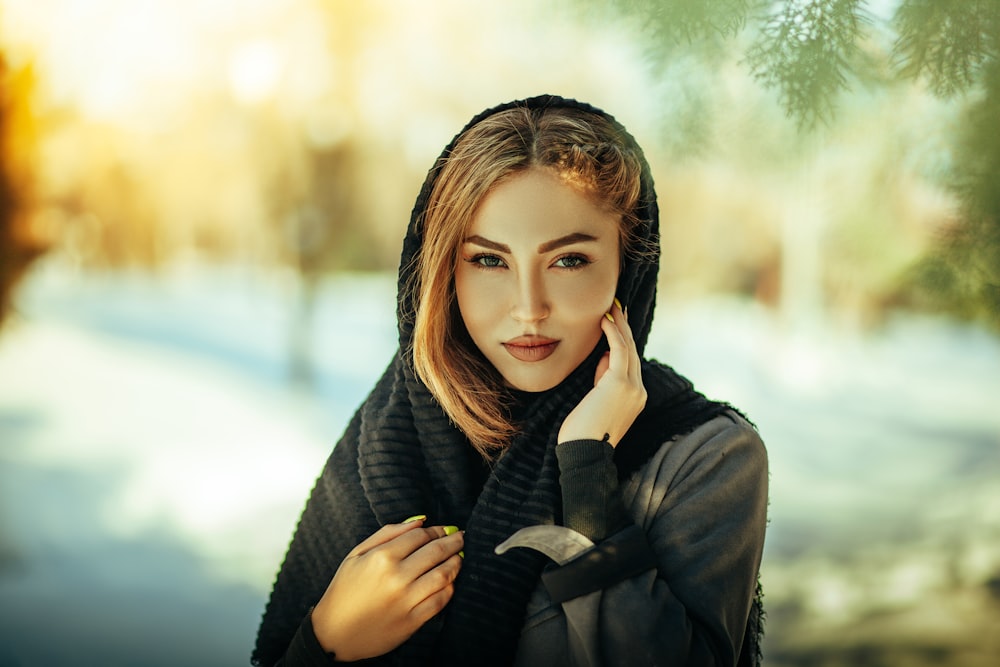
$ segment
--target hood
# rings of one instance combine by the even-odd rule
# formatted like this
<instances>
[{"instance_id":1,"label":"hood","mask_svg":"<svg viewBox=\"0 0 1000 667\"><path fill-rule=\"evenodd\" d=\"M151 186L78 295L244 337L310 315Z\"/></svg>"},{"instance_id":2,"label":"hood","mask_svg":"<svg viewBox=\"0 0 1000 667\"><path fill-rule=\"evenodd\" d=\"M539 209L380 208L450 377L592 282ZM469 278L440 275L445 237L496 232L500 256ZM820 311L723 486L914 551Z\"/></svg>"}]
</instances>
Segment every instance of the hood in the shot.
<instances>
[{"instance_id":1,"label":"hood","mask_svg":"<svg viewBox=\"0 0 1000 667\"><path fill-rule=\"evenodd\" d=\"M491 108L473 117L445 148L428 173L412 210L402 249L398 278L398 300L397 317L401 350L409 350L417 304L405 288L415 269L415 258L423 243L422 221L433 187L442 167L460 138L473 126L494 114L516 107L532 109L567 107L588 111L605 117L621 132L628 147L635 152L642 166L641 192L636 216L640 222L635 231L644 249L643 258L626 257L623 263L616 293L619 299L629 310L629 319L640 356L642 356L652 323L655 304L660 251L658 210L652 175L641 149L630 133L609 114L586 103L553 95L542 95L510 102Z\"/></svg>"}]
</instances>

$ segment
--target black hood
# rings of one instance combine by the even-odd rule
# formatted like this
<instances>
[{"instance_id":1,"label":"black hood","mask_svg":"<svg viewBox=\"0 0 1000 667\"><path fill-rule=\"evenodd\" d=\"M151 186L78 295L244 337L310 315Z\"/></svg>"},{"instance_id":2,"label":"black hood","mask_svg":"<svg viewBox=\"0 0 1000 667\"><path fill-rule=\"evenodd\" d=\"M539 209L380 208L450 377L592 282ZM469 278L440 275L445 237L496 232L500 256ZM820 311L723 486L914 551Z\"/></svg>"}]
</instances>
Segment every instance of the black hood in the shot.
<instances>
[{"instance_id":1,"label":"black hood","mask_svg":"<svg viewBox=\"0 0 1000 667\"><path fill-rule=\"evenodd\" d=\"M542 95L499 105L476 115L447 145L428 173L412 211L403 245L399 269L399 304L397 314L399 329L400 349L407 350L412 339L413 319L417 304L413 302L405 287L412 278L416 256L423 243L422 222L435 181L457 142L472 127L494 114L513 108L542 109L563 107L582 110L599 115L610 121L619 132L624 143L639 158L642 168L639 208L635 213L639 223L634 233L643 247L641 258L627 256L623 264L616 293L619 299L629 310L629 318L640 356L642 356L652 323L656 294L659 259L659 230L658 211L653 181L649 166L638 144L623 126L610 115L595 107L575 100L552 95Z\"/></svg>"}]
</instances>

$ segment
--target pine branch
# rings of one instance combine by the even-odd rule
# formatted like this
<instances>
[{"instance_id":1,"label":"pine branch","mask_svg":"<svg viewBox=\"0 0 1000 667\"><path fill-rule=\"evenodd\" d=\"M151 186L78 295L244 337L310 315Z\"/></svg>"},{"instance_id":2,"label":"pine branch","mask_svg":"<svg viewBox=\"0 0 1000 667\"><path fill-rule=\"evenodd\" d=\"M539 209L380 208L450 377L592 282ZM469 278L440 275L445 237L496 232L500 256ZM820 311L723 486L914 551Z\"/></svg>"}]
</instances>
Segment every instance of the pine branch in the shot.
<instances>
[{"instance_id":1,"label":"pine branch","mask_svg":"<svg viewBox=\"0 0 1000 667\"><path fill-rule=\"evenodd\" d=\"M848 79L852 72L852 65L859 57L858 43L871 22L862 0L790 0L783 3L765 22L758 38L748 51L745 61L754 77L768 87L776 89L782 104L788 114L797 118L801 126L813 126L819 122L828 122L832 119L836 96L848 87Z\"/></svg>"},{"instance_id":2,"label":"pine branch","mask_svg":"<svg viewBox=\"0 0 1000 667\"><path fill-rule=\"evenodd\" d=\"M899 36L894 48L893 58L900 73L911 78L927 76L932 90L941 97L953 96L974 85L978 73L986 61L997 59L1000 37L1000 3L996 0L904 0L893 19Z\"/></svg>"}]
</instances>

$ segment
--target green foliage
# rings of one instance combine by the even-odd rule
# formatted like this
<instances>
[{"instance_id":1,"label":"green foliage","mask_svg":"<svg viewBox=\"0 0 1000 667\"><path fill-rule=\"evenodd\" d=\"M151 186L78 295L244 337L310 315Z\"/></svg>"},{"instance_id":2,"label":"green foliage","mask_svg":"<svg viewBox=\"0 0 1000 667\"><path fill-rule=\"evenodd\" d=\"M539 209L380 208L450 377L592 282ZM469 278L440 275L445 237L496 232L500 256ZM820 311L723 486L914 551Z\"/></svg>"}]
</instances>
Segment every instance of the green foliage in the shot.
<instances>
[{"instance_id":1,"label":"green foliage","mask_svg":"<svg viewBox=\"0 0 1000 667\"><path fill-rule=\"evenodd\" d=\"M810 126L819 121L830 121L836 96L847 87L853 63L860 61L858 44L871 22L861 0L810 0L785 2L764 23L757 38L745 57L753 76L766 85L776 89L783 106L789 114L798 118L801 124Z\"/></svg>"},{"instance_id":2,"label":"green foliage","mask_svg":"<svg viewBox=\"0 0 1000 667\"><path fill-rule=\"evenodd\" d=\"M957 316L987 321L1000 330L1000 63L1000 0L899 0L891 17L871 15L864 0L777 0L767 3L750 0L662 0L645 2L620 0L616 6L641 21L653 50L659 53L664 78L671 77L671 63L681 57L703 60L702 75L712 76L708 60L742 52L742 62L754 79L773 92L786 114L797 122L803 139L819 124L832 125L845 93L858 85L892 87L903 81L920 81L941 98L954 101L960 111L960 122L953 128L930 128L935 131L951 132L952 158L943 182L956 196L961 207L953 227L943 231L936 246L905 275L896 302L948 312ZM717 122L706 108L698 111L705 123ZM706 81L693 81L691 85L706 86Z\"/></svg>"},{"instance_id":3,"label":"green foliage","mask_svg":"<svg viewBox=\"0 0 1000 667\"><path fill-rule=\"evenodd\" d=\"M894 23L898 35L893 54L899 70L905 76L915 78L926 76L935 92L943 96L951 96L968 88L976 82L977 75L985 63L996 59L1000 32L1000 3L996 0L904 0L895 14Z\"/></svg>"},{"instance_id":4,"label":"green foliage","mask_svg":"<svg viewBox=\"0 0 1000 667\"><path fill-rule=\"evenodd\" d=\"M909 281L913 286L913 298L919 305L950 313L959 317L984 321L1000 331L1000 183L997 179L1000 169L1000 62L994 58L981 67L979 94L965 111L956 142L956 158L950 185L958 195L962 205L961 221L944 234L936 248L914 268Z\"/></svg>"},{"instance_id":5,"label":"green foliage","mask_svg":"<svg viewBox=\"0 0 1000 667\"><path fill-rule=\"evenodd\" d=\"M837 96L850 88L852 80L879 79L875 71L884 65L865 55L868 44L879 41L882 30L892 34L891 66L904 79L926 79L933 91L947 98L974 87L984 66L1000 54L1000 0L902 0L887 25L879 25L867 8L867 0L781 0L771 3L760 0L617 0L613 5L642 24L646 39L666 68L670 57L681 51L711 57L740 45L740 34L749 33L752 40L742 60L756 79L776 92L786 112L806 128L833 120Z\"/></svg>"},{"instance_id":6,"label":"green foliage","mask_svg":"<svg viewBox=\"0 0 1000 667\"><path fill-rule=\"evenodd\" d=\"M764 3L759 0L616 0L615 5L627 14L637 17L647 29L652 40L662 51L670 51L679 46L691 47L698 44L713 43L720 44L722 39L733 37L745 27L749 14Z\"/></svg>"}]
</instances>

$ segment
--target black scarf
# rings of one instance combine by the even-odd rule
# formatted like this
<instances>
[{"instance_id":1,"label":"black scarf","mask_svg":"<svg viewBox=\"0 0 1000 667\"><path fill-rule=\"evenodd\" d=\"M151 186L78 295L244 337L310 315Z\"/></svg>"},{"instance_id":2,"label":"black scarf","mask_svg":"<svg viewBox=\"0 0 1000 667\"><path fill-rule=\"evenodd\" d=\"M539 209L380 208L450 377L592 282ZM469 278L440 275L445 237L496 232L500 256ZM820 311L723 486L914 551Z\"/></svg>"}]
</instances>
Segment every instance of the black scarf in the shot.
<instances>
[{"instance_id":1,"label":"black scarf","mask_svg":"<svg viewBox=\"0 0 1000 667\"><path fill-rule=\"evenodd\" d=\"M483 486L468 471L468 440L450 422L404 356L411 340L414 305L399 298L400 347L384 374L355 415L318 478L279 573L259 631L253 663L268 666L280 658L307 611L319 600L346 553L381 526L417 514L428 514L428 524L457 525L465 530L465 559L448 607L396 650L371 662L378 664L499 665L512 663L528 599L537 585L545 557L531 550L517 549L498 557L493 548L523 526L561 523L561 495L555 445L561 422L592 387L596 364L603 350L600 345L568 378L522 410L521 427ZM706 399L672 369L655 362L643 362L643 376L648 395L646 408L614 454L622 478L643 465L665 440L690 431L729 407ZM649 335L656 292L658 258L646 256L644 261L625 260L619 281L617 296L627 305L640 355ZM413 210L401 257L399 283L401 296L422 240L421 221L432 186L459 133L429 172ZM628 146L643 160L643 179L639 233L651 248L658 248L658 210L650 171L634 138L615 122ZM542 96L501 105L474 118L462 132L493 113L517 106L539 109L555 106L579 108L607 116L589 105L553 96Z\"/></svg>"}]
</instances>

